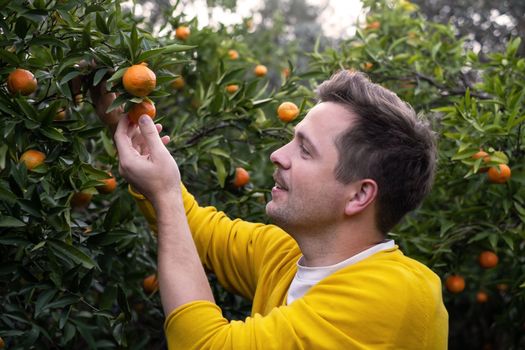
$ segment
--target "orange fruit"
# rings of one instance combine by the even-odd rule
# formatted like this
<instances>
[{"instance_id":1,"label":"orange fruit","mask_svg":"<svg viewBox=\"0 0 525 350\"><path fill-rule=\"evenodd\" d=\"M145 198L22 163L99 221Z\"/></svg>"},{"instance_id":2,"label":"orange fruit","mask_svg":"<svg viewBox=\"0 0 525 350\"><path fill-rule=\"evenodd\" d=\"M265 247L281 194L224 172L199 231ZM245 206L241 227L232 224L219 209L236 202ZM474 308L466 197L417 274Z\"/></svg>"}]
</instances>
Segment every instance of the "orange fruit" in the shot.
<instances>
[{"instance_id":1,"label":"orange fruit","mask_svg":"<svg viewBox=\"0 0 525 350\"><path fill-rule=\"evenodd\" d=\"M497 167L491 167L488 171L488 178L491 183L495 183L500 184L506 183L511 177L511 170L509 166L505 164L500 164L498 165L499 169L499 171Z\"/></svg>"},{"instance_id":2,"label":"orange fruit","mask_svg":"<svg viewBox=\"0 0 525 350\"><path fill-rule=\"evenodd\" d=\"M99 180L99 181L104 183L104 185L96 186L96 188L98 192L104 194L108 194L112 192L116 189L117 185L116 177L112 176L111 172L107 172L110 177L110 178Z\"/></svg>"},{"instance_id":3,"label":"orange fruit","mask_svg":"<svg viewBox=\"0 0 525 350\"><path fill-rule=\"evenodd\" d=\"M190 35L190 29L186 26L180 26L176 28L176 32L175 34L178 39L183 41L187 40Z\"/></svg>"},{"instance_id":4,"label":"orange fruit","mask_svg":"<svg viewBox=\"0 0 525 350\"><path fill-rule=\"evenodd\" d=\"M226 88L225 88L228 93L234 93L239 90L239 86L236 84L229 84L231 85L227 85Z\"/></svg>"},{"instance_id":5,"label":"orange fruit","mask_svg":"<svg viewBox=\"0 0 525 350\"><path fill-rule=\"evenodd\" d=\"M487 153L480 149L481 150L473 155L472 154L472 159L476 160L480 158L483 158L483 162L485 163L489 163L491 159L489 155ZM483 173L488 171L490 169L486 167L481 168L481 166L478 171L479 173Z\"/></svg>"},{"instance_id":6,"label":"orange fruit","mask_svg":"<svg viewBox=\"0 0 525 350\"><path fill-rule=\"evenodd\" d=\"M78 209L82 209L87 207L91 201L93 195L92 194L87 192L82 191L80 192L75 192L72 197L70 203L73 208Z\"/></svg>"},{"instance_id":7,"label":"orange fruit","mask_svg":"<svg viewBox=\"0 0 525 350\"><path fill-rule=\"evenodd\" d=\"M145 114L149 116L154 120L156 116L156 110L155 106L152 101L146 98L141 103L135 104L129 109L128 113L128 117L131 122L137 124L140 117Z\"/></svg>"},{"instance_id":8,"label":"orange fruit","mask_svg":"<svg viewBox=\"0 0 525 350\"><path fill-rule=\"evenodd\" d=\"M258 77L262 77L266 76L267 72L268 71L266 66L259 64L254 69L254 74Z\"/></svg>"},{"instance_id":9,"label":"orange fruit","mask_svg":"<svg viewBox=\"0 0 525 350\"><path fill-rule=\"evenodd\" d=\"M235 50L231 49L228 51L228 55L231 60L237 60L239 57L239 53Z\"/></svg>"},{"instance_id":10,"label":"orange fruit","mask_svg":"<svg viewBox=\"0 0 525 350\"><path fill-rule=\"evenodd\" d=\"M19 93L24 96L30 95L32 93L37 90L37 81L33 74L29 71L24 69L17 68L8 75L7 84L8 89L11 94L15 94Z\"/></svg>"},{"instance_id":11,"label":"orange fruit","mask_svg":"<svg viewBox=\"0 0 525 350\"><path fill-rule=\"evenodd\" d=\"M153 293L158 290L158 282L156 274L152 274L144 278L143 283L143 288L146 293L149 294Z\"/></svg>"},{"instance_id":12,"label":"orange fruit","mask_svg":"<svg viewBox=\"0 0 525 350\"><path fill-rule=\"evenodd\" d=\"M149 95L156 87L156 77L155 73L144 64L137 64L129 67L124 74L122 80L123 85L125 90L129 93L135 96L142 97Z\"/></svg>"},{"instance_id":13,"label":"orange fruit","mask_svg":"<svg viewBox=\"0 0 525 350\"><path fill-rule=\"evenodd\" d=\"M481 304L484 303L486 303L488 301L489 297L487 293L483 291L478 291L476 295L476 301Z\"/></svg>"},{"instance_id":14,"label":"orange fruit","mask_svg":"<svg viewBox=\"0 0 525 350\"><path fill-rule=\"evenodd\" d=\"M496 285L496 289L501 292L504 293L508 291L509 287L509 285L505 283L500 283Z\"/></svg>"},{"instance_id":15,"label":"orange fruit","mask_svg":"<svg viewBox=\"0 0 525 350\"><path fill-rule=\"evenodd\" d=\"M448 291L455 294L459 293L463 291L465 287L465 281L463 277L459 275L452 275L448 276L445 282L445 285Z\"/></svg>"},{"instance_id":16,"label":"orange fruit","mask_svg":"<svg viewBox=\"0 0 525 350\"><path fill-rule=\"evenodd\" d=\"M371 22L366 25L365 29L370 30L376 30L380 28L381 24L378 20Z\"/></svg>"},{"instance_id":17,"label":"orange fruit","mask_svg":"<svg viewBox=\"0 0 525 350\"><path fill-rule=\"evenodd\" d=\"M497 255L494 252L490 251L485 251L481 252L478 258L479 265L483 268L487 269L494 268L498 263L499 259Z\"/></svg>"},{"instance_id":18,"label":"orange fruit","mask_svg":"<svg viewBox=\"0 0 525 350\"><path fill-rule=\"evenodd\" d=\"M372 69L373 67L373 63L369 62L365 62L364 64L363 62L363 70L368 71Z\"/></svg>"},{"instance_id":19,"label":"orange fruit","mask_svg":"<svg viewBox=\"0 0 525 350\"><path fill-rule=\"evenodd\" d=\"M287 67L286 67L282 69L282 73L285 78L288 78L290 74L290 69Z\"/></svg>"},{"instance_id":20,"label":"orange fruit","mask_svg":"<svg viewBox=\"0 0 525 350\"><path fill-rule=\"evenodd\" d=\"M45 158L46 160L46 155L42 152L35 150L28 150L22 154L20 158L20 162L23 162L28 170L31 170L44 163Z\"/></svg>"},{"instance_id":21,"label":"orange fruit","mask_svg":"<svg viewBox=\"0 0 525 350\"><path fill-rule=\"evenodd\" d=\"M284 102L279 105L279 106L277 110L277 113L280 120L284 122L290 122L294 120L299 114L299 108L292 102Z\"/></svg>"},{"instance_id":22,"label":"orange fruit","mask_svg":"<svg viewBox=\"0 0 525 350\"><path fill-rule=\"evenodd\" d=\"M185 87L186 83L184 78L181 76L179 76L171 83L172 87L177 90L181 90Z\"/></svg>"},{"instance_id":23,"label":"orange fruit","mask_svg":"<svg viewBox=\"0 0 525 350\"><path fill-rule=\"evenodd\" d=\"M65 119L66 117L66 110L62 108L58 111L57 112L54 118L55 121L61 121Z\"/></svg>"},{"instance_id":24,"label":"orange fruit","mask_svg":"<svg viewBox=\"0 0 525 350\"><path fill-rule=\"evenodd\" d=\"M235 171L235 174L233 182L233 186L237 188L243 187L244 186L248 184L250 180L250 176L248 171L241 167L237 167Z\"/></svg>"},{"instance_id":25,"label":"orange fruit","mask_svg":"<svg viewBox=\"0 0 525 350\"><path fill-rule=\"evenodd\" d=\"M0 349L3 349L5 347L5 343L2 337L0 337Z\"/></svg>"}]
</instances>

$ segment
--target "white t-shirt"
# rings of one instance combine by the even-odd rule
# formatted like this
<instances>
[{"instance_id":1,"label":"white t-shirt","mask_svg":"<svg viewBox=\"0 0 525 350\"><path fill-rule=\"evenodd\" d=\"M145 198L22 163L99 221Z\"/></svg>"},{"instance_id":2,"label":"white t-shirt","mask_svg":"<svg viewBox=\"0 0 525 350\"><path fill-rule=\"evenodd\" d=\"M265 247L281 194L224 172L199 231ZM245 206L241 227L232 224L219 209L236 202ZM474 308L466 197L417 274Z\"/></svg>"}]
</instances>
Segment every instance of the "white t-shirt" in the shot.
<instances>
[{"instance_id":1,"label":"white t-shirt","mask_svg":"<svg viewBox=\"0 0 525 350\"><path fill-rule=\"evenodd\" d=\"M288 292L287 303L289 305L295 300L301 297L313 286L326 277L342 268L356 263L380 251L381 251L393 248L395 244L394 240L388 240L371 247L345 260L333 265L317 267L308 267L301 265L303 257L300 258L297 263L298 268Z\"/></svg>"}]
</instances>

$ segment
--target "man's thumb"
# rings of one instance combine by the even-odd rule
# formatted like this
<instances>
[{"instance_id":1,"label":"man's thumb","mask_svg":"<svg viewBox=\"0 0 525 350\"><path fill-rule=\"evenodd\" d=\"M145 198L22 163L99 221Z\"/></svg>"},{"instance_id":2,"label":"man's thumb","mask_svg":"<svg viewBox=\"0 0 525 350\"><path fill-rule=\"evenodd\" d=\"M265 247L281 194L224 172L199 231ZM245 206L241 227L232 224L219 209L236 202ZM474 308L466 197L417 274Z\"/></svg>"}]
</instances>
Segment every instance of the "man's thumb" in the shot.
<instances>
[{"instance_id":1,"label":"man's thumb","mask_svg":"<svg viewBox=\"0 0 525 350\"><path fill-rule=\"evenodd\" d=\"M158 145L163 145L159 135L152 118L147 115L142 115L139 119L139 126L141 133L151 150L152 147L158 147Z\"/></svg>"}]
</instances>

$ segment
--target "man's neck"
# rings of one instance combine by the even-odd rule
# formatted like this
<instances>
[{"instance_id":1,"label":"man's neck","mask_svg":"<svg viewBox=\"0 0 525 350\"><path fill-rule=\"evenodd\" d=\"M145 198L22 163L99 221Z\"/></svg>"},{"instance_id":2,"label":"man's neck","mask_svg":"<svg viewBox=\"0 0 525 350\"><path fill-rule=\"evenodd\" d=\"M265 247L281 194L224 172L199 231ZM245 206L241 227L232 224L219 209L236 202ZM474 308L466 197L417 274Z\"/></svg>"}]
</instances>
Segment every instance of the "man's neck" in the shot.
<instances>
[{"instance_id":1,"label":"man's neck","mask_svg":"<svg viewBox=\"0 0 525 350\"><path fill-rule=\"evenodd\" d=\"M303 254L302 265L309 267L316 267L333 265L345 260L369 248L384 241L385 237L380 233L374 230L350 228L343 230L337 230L326 228L321 232L313 232L309 230L308 234L304 234L297 233L293 235L297 242Z\"/></svg>"}]
</instances>

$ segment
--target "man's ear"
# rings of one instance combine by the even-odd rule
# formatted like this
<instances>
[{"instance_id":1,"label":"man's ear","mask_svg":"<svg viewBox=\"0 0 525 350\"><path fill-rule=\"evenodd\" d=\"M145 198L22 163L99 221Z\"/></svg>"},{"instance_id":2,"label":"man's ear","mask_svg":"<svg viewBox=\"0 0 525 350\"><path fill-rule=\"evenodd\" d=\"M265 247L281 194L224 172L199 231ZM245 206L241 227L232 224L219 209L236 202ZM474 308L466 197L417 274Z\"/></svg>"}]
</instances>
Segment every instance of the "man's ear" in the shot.
<instances>
[{"instance_id":1,"label":"man's ear","mask_svg":"<svg viewBox=\"0 0 525 350\"><path fill-rule=\"evenodd\" d=\"M347 200L345 207L345 214L350 216L355 215L361 212L374 202L377 196L378 192L378 188L377 184L374 180L370 179L363 179L355 182L350 185L349 197Z\"/></svg>"}]
</instances>

